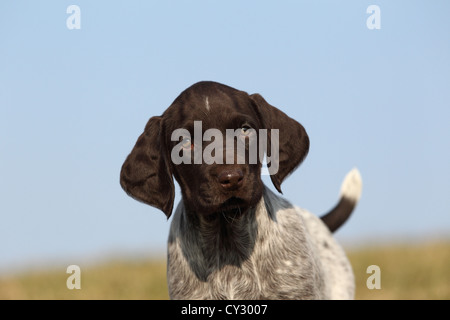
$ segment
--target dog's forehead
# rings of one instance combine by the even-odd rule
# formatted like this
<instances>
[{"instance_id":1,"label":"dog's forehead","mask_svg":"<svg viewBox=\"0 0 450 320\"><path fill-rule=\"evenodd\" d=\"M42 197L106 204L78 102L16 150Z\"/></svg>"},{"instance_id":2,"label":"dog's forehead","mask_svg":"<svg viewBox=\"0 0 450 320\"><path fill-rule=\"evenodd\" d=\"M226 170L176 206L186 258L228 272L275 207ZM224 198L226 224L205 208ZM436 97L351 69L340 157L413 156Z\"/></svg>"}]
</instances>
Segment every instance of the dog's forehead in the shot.
<instances>
[{"instance_id":1,"label":"dog's forehead","mask_svg":"<svg viewBox=\"0 0 450 320\"><path fill-rule=\"evenodd\" d=\"M225 119L231 115L244 114L248 115L252 113L251 103L247 93L213 82L208 82L204 83L199 83L187 89L180 94L166 111L163 116L170 120L171 126L179 126L184 123L196 121L201 121L208 126L219 126Z\"/></svg>"}]
</instances>

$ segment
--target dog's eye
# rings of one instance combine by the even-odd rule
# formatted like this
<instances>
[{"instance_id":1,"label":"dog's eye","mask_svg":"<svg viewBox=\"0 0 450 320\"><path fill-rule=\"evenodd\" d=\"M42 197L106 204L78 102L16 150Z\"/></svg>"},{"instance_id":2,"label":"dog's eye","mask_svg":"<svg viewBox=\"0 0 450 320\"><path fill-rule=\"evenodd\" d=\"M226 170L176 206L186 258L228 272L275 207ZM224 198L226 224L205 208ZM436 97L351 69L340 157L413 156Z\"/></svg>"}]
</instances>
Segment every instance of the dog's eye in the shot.
<instances>
[{"instance_id":1,"label":"dog's eye","mask_svg":"<svg viewBox=\"0 0 450 320\"><path fill-rule=\"evenodd\" d=\"M248 136L251 132L251 127L247 125L243 125L241 128L241 135L246 136Z\"/></svg>"},{"instance_id":2,"label":"dog's eye","mask_svg":"<svg viewBox=\"0 0 450 320\"><path fill-rule=\"evenodd\" d=\"M191 149L193 146L193 144L190 138L184 138L181 142L182 147L186 149Z\"/></svg>"}]
</instances>

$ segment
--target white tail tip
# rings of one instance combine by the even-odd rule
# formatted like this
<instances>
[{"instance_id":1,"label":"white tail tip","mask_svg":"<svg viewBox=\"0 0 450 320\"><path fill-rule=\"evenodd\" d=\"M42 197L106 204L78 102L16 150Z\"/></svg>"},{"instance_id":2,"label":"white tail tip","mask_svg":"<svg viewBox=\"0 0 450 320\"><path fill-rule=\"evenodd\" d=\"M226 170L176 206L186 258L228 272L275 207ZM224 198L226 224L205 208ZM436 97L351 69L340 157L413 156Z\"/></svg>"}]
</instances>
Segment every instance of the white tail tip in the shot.
<instances>
[{"instance_id":1,"label":"white tail tip","mask_svg":"<svg viewBox=\"0 0 450 320\"><path fill-rule=\"evenodd\" d=\"M340 196L352 201L356 203L358 202L361 196L362 190L362 180L360 172L357 168L353 168L345 177L341 186L341 191Z\"/></svg>"}]
</instances>

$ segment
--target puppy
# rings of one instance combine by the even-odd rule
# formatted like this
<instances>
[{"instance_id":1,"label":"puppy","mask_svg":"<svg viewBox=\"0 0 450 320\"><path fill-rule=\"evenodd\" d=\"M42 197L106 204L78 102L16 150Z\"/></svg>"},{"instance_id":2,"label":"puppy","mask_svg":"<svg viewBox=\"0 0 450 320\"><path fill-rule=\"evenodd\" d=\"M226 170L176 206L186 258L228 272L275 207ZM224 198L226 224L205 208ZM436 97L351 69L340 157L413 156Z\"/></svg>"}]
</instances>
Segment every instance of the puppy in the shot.
<instances>
[{"instance_id":1,"label":"puppy","mask_svg":"<svg viewBox=\"0 0 450 320\"><path fill-rule=\"evenodd\" d=\"M335 208L321 218L293 205L266 188L261 180L262 164L265 155L271 181L280 194L282 181L294 171L307 155L309 148L309 138L303 126L269 103L259 94L248 94L217 82L198 82L182 92L162 115L151 118L122 167L120 177L121 187L133 198L162 210L169 219L172 213L174 200L174 177L181 187L182 199L175 211L169 234L167 274L169 294L172 299L351 299L354 295L354 280L351 266L343 250L333 238L332 233L344 223L358 202L361 192L361 178L357 169L353 169L344 180L339 201Z\"/></svg>"}]
</instances>

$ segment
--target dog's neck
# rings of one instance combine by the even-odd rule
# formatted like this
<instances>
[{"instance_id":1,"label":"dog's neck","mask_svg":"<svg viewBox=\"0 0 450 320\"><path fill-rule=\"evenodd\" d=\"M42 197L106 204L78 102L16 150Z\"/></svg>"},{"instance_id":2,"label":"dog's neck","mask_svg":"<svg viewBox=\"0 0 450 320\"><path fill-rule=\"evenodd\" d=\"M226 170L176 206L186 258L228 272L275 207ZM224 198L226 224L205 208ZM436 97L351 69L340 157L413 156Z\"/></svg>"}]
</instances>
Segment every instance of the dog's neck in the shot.
<instances>
[{"instance_id":1,"label":"dog's neck","mask_svg":"<svg viewBox=\"0 0 450 320\"><path fill-rule=\"evenodd\" d=\"M231 265L239 267L247 260L249 259L259 238L258 221L261 215L267 215L267 211L259 209L264 206L264 196L262 196L256 207L248 209L244 212L235 211L237 212L218 213L213 216L205 216L187 211L184 205L180 216L180 225L182 229L189 229L189 233L181 231L178 235L184 238L181 242L183 245L182 251L191 265L191 268L199 279L206 281L209 274L214 270L218 270L227 265Z\"/></svg>"},{"instance_id":2,"label":"dog's neck","mask_svg":"<svg viewBox=\"0 0 450 320\"><path fill-rule=\"evenodd\" d=\"M197 245L201 246L206 256L214 255L218 252L223 253L224 258L229 256L230 251L234 251L232 256L241 256L244 258L249 255L249 249L253 246L257 233L256 216L257 212L256 208L252 208L242 209L240 208L224 212L222 211L207 215L203 215L186 211L184 213L187 222L195 231L197 238ZM260 202L264 200L261 198Z\"/></svg>"}]
</instances>

